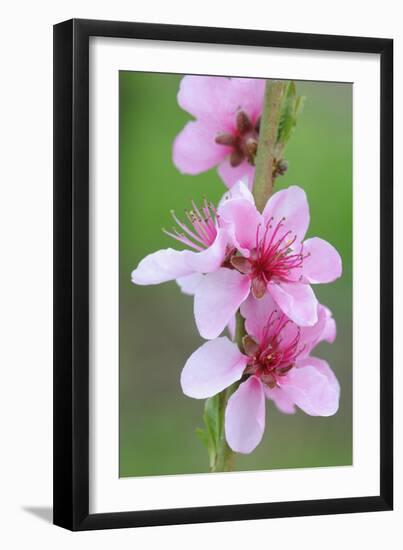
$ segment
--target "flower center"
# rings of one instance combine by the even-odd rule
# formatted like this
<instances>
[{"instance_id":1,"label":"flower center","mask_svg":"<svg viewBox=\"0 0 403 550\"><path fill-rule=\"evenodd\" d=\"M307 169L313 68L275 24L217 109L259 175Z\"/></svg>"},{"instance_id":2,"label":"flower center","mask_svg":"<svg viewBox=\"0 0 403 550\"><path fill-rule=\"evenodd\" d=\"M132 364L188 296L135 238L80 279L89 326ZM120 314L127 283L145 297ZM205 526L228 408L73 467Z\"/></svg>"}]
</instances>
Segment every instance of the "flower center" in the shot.
<instances>
[{"instance_id":1,"label":"flower center","mask_svg":"<svg viewBox=\"0 0 403 550\"><path fill-rule=\"evenodd\" d=\"M275 226L271 217L266 223L263 230L260 224L256 231L256 245L248 259L241 256L233 256L231 259L232 266L239 271L250 276L252 280L252 291L255 297L259 299L263 297L266 291L267 284L271 281L282 282L298 282L302 277L298 271L302 267L303 261L309 254L304 255L302 243L298 252L294 250L293 246L297 238L291 231L282 232L281 230L284 226L285 218L282 218Z\"/></svg>"},{"instance_id":2,"label":"flower center","mask_svg":"<svg viewBox=\"0 0 403 550\"><path fill-rule=\"evenodd\" d=\"M208 203L205 199L201 208L197 208L196 204L192 200L192 211L185 210L185 214L188 222L188 226L176 217L174 210L170 212L179 229L174 226L172 232L162 229L166 234L173 238L197 251L202 251L211 246L215 241L217 234L217 227L219 227L219 217L215 207L212 203Z\"/></svg>"},{"instance_id":3,"label":"flower center","mask_svg":"<svg viewBox=\"0 0 403 550\"><path fill-rule=\"evenodd\" d=\"M244 349L249 358L248 364L244 372L247 375L255 375L259 377L263 383L272 388L276 386L279 380L289 372L294 366L296 359L303 349L299 348L300 336L300 329L293 322L286 318L284 314L278 316L275 310L271 315L268 322L263 331L261 341L259 344L249 335L243 337L243 343ZM295 335L291 335L291 330L290 324L295 330Z\"/></svg>"},{"instance_id":4,"label":"flower center","mask_svg":"<svg viewBox=\"0 0 403 550\"><path fill-rule=\"evenodd\" d=\"M225 132L216 136L215 141L217 144L224 145L231 148L230 159L230 163L232 167L237 167L246 159L250 164L254 165L257 151L260 119L254 125L249 117L244 111L241 110L236 113L236 129L233 134Z\"/></svg>"}]
</instances>

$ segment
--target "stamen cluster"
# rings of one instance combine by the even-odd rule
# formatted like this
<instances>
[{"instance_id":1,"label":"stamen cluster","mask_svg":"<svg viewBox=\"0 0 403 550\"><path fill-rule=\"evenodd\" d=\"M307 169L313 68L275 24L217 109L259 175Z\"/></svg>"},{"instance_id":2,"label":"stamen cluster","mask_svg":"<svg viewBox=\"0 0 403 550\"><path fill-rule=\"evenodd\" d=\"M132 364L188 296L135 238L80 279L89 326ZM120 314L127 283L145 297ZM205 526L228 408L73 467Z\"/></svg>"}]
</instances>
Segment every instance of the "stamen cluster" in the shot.
<instances>
[{"instance_id":1,"label":"stamen cluster","mask_svg":"<svg viewBox=\"0 0 403 550\"><path fill-rule=\"evenodd\" d=\"M163 230L166 234L180 242L192 248L197 251L201 251L212 245L217 235L217 229L219 217L215 207L212 203L208 203L205 198L200 211L197 207L194 201L192 201L192 211L185 210L185 214L188 221L192 228L191 230L185 223L180 221L173 210L171 212L172 217L178 226L182 231L178 231L178 229L174 227L172 231Z\"/></svg>"},{"instance_id":2,"label":"stamen cluster","mask_svg":"<svg viewBox=\"0 0 403 550\"><path fill-rule=\"evenodd\" d=\"M278 378L286 375L294 366L297 358L304 349L299 347L300 337L300 330L298 326L293 323L282 314L278 314L277 310L274 310L262 332L262 336L259 344L251 335L246 335L243 339L243 345L245 352L249 358L248 365L245 370L245 374L258 376L264 384L272 388L277 385ZM295 336L287 342L284 342L284 330L290 323L295 329Z\"/></svg>"},{"instance_id":3,"label":"stamen cluster","mask_svg":"<svg viewBox=\"0 0 403 550\"><path fill-rule=\"evenodd\" d=\"M260 118L257 121L255 126L245 111L240 110L236 115L236 133L221 133L216 136L215 141L218 144L228 146L232 148L230 155L230 165L233 167L237 167L246 159L250 165L254 165L257 152L259 134Z\"/></svg>"},{"instance_id":4,"label":"stamen cluster","mask_svg":"<svg viewBox=\"0 0 403 550\"><path fill-rule=\"evenodd\" d=\"M261 225L258 225L256 232L256 246L251 252L250 257L246 258L242 256L236 255L231 258L231 263L233 267L243 274L248 274L252 279L252 292L257 299L262 298L266 291L267 284L274 280L278 282L294 282L301 279L301 276L296 277L292 270L302 267L304 259L310 254L303 255L303 244L297 253L292 248L297 238L290 230L286 232L279 237L279 233L287 218L283 218L273 227L274 218L270 218L266 223L263 235L260 238Z\"/></svg>"}]
</instances>

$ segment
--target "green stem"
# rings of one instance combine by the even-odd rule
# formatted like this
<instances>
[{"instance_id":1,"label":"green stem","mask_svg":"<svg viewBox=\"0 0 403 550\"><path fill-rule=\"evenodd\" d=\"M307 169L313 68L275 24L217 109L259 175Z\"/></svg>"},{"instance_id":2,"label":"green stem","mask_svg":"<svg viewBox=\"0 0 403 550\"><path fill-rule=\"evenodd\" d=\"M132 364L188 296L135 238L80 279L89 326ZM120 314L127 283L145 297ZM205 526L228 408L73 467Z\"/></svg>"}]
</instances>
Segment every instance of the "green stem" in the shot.
<instances>
[{"instance_id":1,"label":"green stem","mask_svg":"<svg viewBox=\"0 0 403 550\"><path fill-rule=\"evenodd\" d=\"M287 86L287 81L267 81L265 91L263 111L260 125L259 138L256 161L256 168L253 189L253 193L257 209L262 212L268 199L273 192L274 174L275 151L282 104Z\"/></svg>"},{"instance_id":2,"label":"green stem","mask_svg":"<svg viewBox=\"0 0 403 550\"><path fill-rule=\"evenodd\" d=\"M220 472L231 471L233 468L234 454L226 442L224 425L226 404L230 395L233 392L232 387L224 390L219 394L219 408L218 412L219 416L220 434L216 455L216 459L211 471L214 472Z\"/></svg>"},{"instance_id":3,"label":"green stem","mask_svg":"<svg viewBox=\"0 0 403 550\"><path fill-rule=\"evenodd\" d=\"M240 351L244 353L243 344L243 338L246 334L244 324L244 320L240 313L239 309L236 314L235 340L237 344Z\"/></svg>"}]
</instances>

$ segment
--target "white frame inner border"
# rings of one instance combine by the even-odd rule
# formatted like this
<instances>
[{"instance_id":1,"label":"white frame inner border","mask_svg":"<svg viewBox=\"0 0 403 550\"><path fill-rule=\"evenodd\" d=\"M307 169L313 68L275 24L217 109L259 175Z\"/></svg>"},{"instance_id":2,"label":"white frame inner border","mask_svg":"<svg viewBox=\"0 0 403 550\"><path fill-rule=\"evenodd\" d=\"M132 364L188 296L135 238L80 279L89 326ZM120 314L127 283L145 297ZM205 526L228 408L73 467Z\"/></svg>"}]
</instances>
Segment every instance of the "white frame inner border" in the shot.
<instances>
[{"instance_id":1,"label":"white frame inner border","mask_svg":"<svg viewBox=\"0 0 403 550\"><path fill-rule=\"evenodd\" d=\"M90 513L319 499L379 495L380 445L379 323L380 257L380 55L258 47L236 46L91 37L90 42ZM126 478L119 479L119 329L118 325L119 175L119 89L119 70L188 74L202 74L353 83L353 332L353 466L325 468Z\"/></svg>"}]
</instances>

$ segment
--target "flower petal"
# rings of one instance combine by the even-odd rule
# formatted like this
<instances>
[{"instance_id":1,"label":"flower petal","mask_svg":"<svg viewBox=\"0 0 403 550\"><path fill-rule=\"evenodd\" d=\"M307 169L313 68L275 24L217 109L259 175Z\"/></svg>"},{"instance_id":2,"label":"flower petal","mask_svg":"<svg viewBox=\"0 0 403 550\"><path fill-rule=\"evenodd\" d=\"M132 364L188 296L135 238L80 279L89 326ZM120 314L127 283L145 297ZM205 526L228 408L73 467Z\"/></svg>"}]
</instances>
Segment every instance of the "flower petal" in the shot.
<instances>
[{"instance_id":1,"label":"flower petal","mask_svg":"<svg viewBox=\"0 0 403 550\"><path fill-rule=\"evenodd\" d=\"M244 110L255 124L262 111L265 83L264 79L235 78L189 75L182 78L178 95L178 103L182 108L197 118L220 119L228 124L223 130L233 130L235 126L235 115L238 110Z\"/></svg>"},{"instance_id":2,"label":"flower petal","mask_svg":"<svg viewBox=\"0 0 403 550\"><path fill-rule=\"evenodd\" d=\"M223 202L218 212L221 218L231 229L235 246L240 250L244 252L244 248L248 251L256 247L256 238L259 225L263 223L262 217L256 208L254 204L247 199L241 198L237 198Z\"/></svg>"},{"instance_id":3,"label":"flower petal","mask_svg":"<svg viewBox=\"0 0 403 550\"><path fill-rule=\"evenodd\" d=\"M236 271L225 268L221 268L216 272L206 275L196 289L194 305L194 313L197 327L201 336L207 339L212 339L217 337L224 329L241 304L249 294L250 286L250 281L248 277L240 274Z\"/></svg>"},{"instance_id":4,"label":"flower petal","mask_svg":"<svg viewBox=\"0 0 403 550\"><path fill-rule=\"evenodd\" d=\"M312 416L330 416L335 414L338 410L340 389L338 382L333 372L325 361L311 357L297 361L296 367L290 371L281 387L281 388L294 403L306 413Z\"/></svg>"},{"instance_id":5,"label":"flower petal","mask_svg":"<svg viewBox=\"0 0 403 550\"><path fill-rule=\"evenodd\" d=\"M236 324L236 317L235 315L231 317L227 325L227 329L231 339L233 341L235 340Z\"/></svg>"},{"instance_id":6,"label":"flower petal","mask_svg":"<svg viewBox=\"0 0 403 550\"><path fill-rule=\"evenodd\" d=\"M320 338L319 341L325 341L331 344L335 341L337 333L336 321L332 316L331 310L325 306L322 306L325 313L325 326Z\"/></svg>"},{"instance_id":7,"label":"flower petal","mask_svg":"<svg viewBox=\"0 0 403 550\"><path fill-rule=\"evenodd\" d=\"M238 109L245 111L254 124L262 112L265 87L265 79L247 78L232 78L228 92L228 99L230 103L236 105Z\"/></svg>"},{"instance_id":8,"label":"flower petal","mask_svg":"<svg viewBox=\"0 0 403 550\"><path fill-rule=\"evenodd\" d=\"M303 256L310 255L304 258L302 268L302 275L309 283L329 283L340 277L342 272L342 263L340 255L335 248L326 241L316 237L306 240L303 244Z\"/></svg>"},{"instance_id":9,"label":"flower petal","mask_svg":"<svg viewBox=\"0 0 403 550\"><path fill-rule=\"evenodd\" d=\"M226 191L222 197L218 205L218 211L221 207L226 201L233 199L240 199L238 198L246 199L254 205L255 203L254 198L250 190L249 185L247 178L243 178L235 183L230 190Z\"/></svg>"},{"instance_id":10,"label":"flower petal","mask_svg":"<svg viewBox=\"0 0 403 550\"><path fill-rule=\"evenodd\" d=\"M300 334L300 344L303 349L301 352L301 356L308 356L313 348L322 341L326 341L329 343L333 343L336 336L336 324L329 309L321 304L318 304L318 321L312 326L307 326L301 327Z\"/></svg>"},{"instance_id":11,"label":"flower petal","mask_svg":"<svg viewBox=\"0 0 403 550\"><path fill-rule=\"evenodd\" d=\"M196 252L188 250L177 251L170 248L158 251L149 255L143 259L132 273L132 282L141 285L157 284L167 281L184 277L193 274L194 272L203 273L208 273L219 269L225 256L227 243L229 239L229 235L226 229L219 228L214 242L210 247L200 252Z\"/></svg>"},{"instance_id":12,"label":"flower petal","mask_svg":"<svg viewBox=\"0 0 403 550\"><path fill-rule=\"evenodd\" d=\"M189 295L194 295L198 285L201 281L204 276L200 273L193 273L190 275L185 276L177 279L176 282L180 288L183 293Z\"/></svg>"},{"instance_id":13,"label":"flower petal","mask_svg":"<svg viewBox=\"0 0 403 550\"><path fill-rule=\"evenodd\" d=\"M179 251L168 248L169 249L160 250L145 257L139 264L136 269L132 272L131 277L132 282L139 285L152 285L176 279L180 277L186 276L192 273L192 269L187 262L189 251L185 250Z\"/></svg>"},{"instance_id":14,"label":"flower petal","mask_svg":"<svg viewBox=\"0 0 403 550\"><path fill-rule=\"evenodd\" d=\"M336 413L339 407L340 385L333 371L325 360L310 356L297 362L297 368L305 368L305 366L313 366L319 372L327 378L329 386L328 391L326 408L328 412L326 416Z\"/></svg>"},{"instance_id":15,"label":"flower petal","mask_svg":"<svg viewBox=\"0 0 403 550\"><path fill-rule=\"evenodd\" d=\"M321 341L323 332L324 332L326 325L326 315L324 307L320 304L318 304L317 311L317 321L314 325L310 326L304 326L300 328L300 344L301 350L300 354L304 356L308 356L313 348Z\"/></svg>"},{"instance_id":16,"label":"flower petal","mask_svg":"<svg viewBox=\"0 0 403 550\"><path fill-rule=\"evenodd\" d=\"M200 252L188 251L188 264L192 270L201 273L209 273L219 269L225 257L227 244L229 240L229 235L227 230L222 228L218 228L216 237L212 245L208 248Z\"/></svg>"},{"instance_id":17,"label":"flower petal","mask_svg":"<svg viewBox=\"0 0 403 550\"><path fill-rule=\"evenodd\" d=\"M277 386L273 388L268 388L270 387L264 386L266 397L274 402L279 411L285 414L294 414L296 411L295 406L293 402L281 388Z\"/></svg>"},{"instance_id":18,"label":"flower petal","mask_svg":"<svg viewBox=\"0 0 403 550\"><path fill-rule=\"evenodd\" d=\"M286 231L291 231L297 238L294 244L294 248L298 248L303 240L309 225L310 218L308 201L304 190L297 186L291 186L288 188L277 192L270 198L265 207L263 212L263 216L266 221L272 217L275 223L279 222L284 216L285 220L281 231L278 232L278 237L282 236Z\"/></svg>"},{"instance_id":19,"label":"flower petal","mask_svg":"<svg viewBox=\"0 0 403 550\"><path fill-rule=\"evenodd\" d=\"M203 121L192 121L187 123L183 129L177 136L174 141L173 148L173 162L177 169L182 173L194 175L202 172L208 170L222 161L231 149L226 146L220 145L215 142L215 138L218 132L218 128L210 124Z\"/></svg>"},{"instance_id":20,"label":"flower petal","mask_svg":"<svg viewBox=\"0 0 403 550\"><path fill-rule=\"evenodd\" d=\"M277 304L288 317L297 324L301 326L311 326L315 324L318 318L317 311L318 303L314 293L310 285L297 283L279 283L281 284L270 283L267 288Z\"/></svg>"},{"instance_id":21,"label":"flower petal","mask_svg":"<svg viewBox=\"0 0 403 550\"><path fill-rule=\"evenodd\" d=\"M261 441L265 427L265 397L262 383L257 377L252 376L242 383L228 401L225 416L225 433L228 444L233 451L241 453L251 453Z\"/></svg>"},{"instance_id":22,"label":"flower petal","mask_svg":"<svg viewBox=\"0 0 403 550\"><path fill-rule=\"evenodd\" d=\"M232 342L226 337L222 337L205 343L192 354L187 361L182 371L181 378L181 384L184 394L190 397L201 399L210 397L220 392L241 378L243 372L247 364L248 358L240 352L236 344Z\"/></svg>"},{"instance_id":23,"label":"flower petal","mask_svg":"<svg viewBox=\"0 0 403 550\"><path fill-rule=\"evenodd\" d=\"M255 171L255 167L251 165L245 160L239 165L233 168L230 163L229 157L228 156L222 160L219 165L218 170L219 175L227 187L231 189L239 180L244 179L248 182L249 189L252 189L254 178Z\"/></svg>"},{"instance_id":24,"label":"flower petal","mask_svg":"<svg viewBox=\"0 0 403 550\"><path fill-rule=\"evenodd\" d=\"M196 118L211 120L221 119L224 124L226 118L231 111L235 114L236 104L231 105L228 101L228 97L231 84L231 79L226 77L203 76L193 75L187 75L182 78L177 98L179 106ZM223 131L233 129L233 126L227 124L220 129Z\"/></svg>"},{"instance_id":25,"label":"flower petal","mask_svg":"<svg viewBox=\"0 0 403 550\"><path fill-rule=\"evenodd\" d=\"M262 333L268 322L273 311L278 307L277 305L271 296L267 291L262 299L256 299L251 293L248 297L241 305L241 313L245 320L245 327L248 334L253 336L258 341L262 341Z\"/></svg>"}]
</instances>

